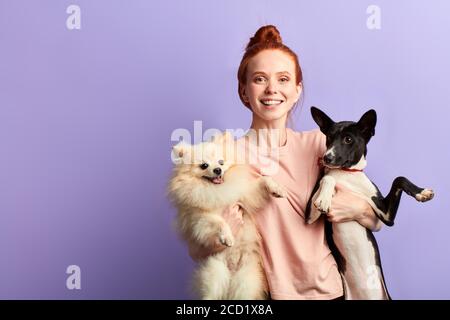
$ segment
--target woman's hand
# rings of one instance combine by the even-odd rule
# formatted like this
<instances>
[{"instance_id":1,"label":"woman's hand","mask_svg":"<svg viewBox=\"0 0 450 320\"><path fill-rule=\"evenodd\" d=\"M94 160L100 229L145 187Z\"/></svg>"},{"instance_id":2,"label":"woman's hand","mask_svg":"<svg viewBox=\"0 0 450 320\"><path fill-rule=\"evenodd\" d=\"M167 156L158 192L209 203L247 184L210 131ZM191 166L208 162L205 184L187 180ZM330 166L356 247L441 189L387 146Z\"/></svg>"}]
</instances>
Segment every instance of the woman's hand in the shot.
<instances>
[{"instance_id":1,"label":"woman's hand","mask_svg":"<svg viewBox=\"0 0 450 320\"><path fill-rule=\"evenodd\" d=\"M235 238L243 223L244 223L242 213L242 208L237 204L234 205L229 207L224 210L222 215L223 217L230 227L233 235Z\"/></svg>"},{"instance_id":2,"label":"woman's hand","mask_svg":"<svg viewBox=\"0 0 450 320\"><path fill-rule=\"evenodd\" d=\"M193 243L188 243L189 251L189 255L195 260L200 260L217 253L222 251L228 247L220 243L216 237L215 239L211 239L211 243L210 246L200 246ZM229 225L232 232L233 236L236 236L244 222L242 215L242 209L237 203L235 205L225 208L222 215L225 221Z\"/></svg>"},{"instance_id":3,"label":"woman's hand","mask_svg":"<svg viewBox=\"0 0 450 320\"><path fill-rule=\"evenodd\" d=\"M330 210L327 214L328 219L330 222L339 223L355 220L365 227L373 231L379 231L382 225L381 222L374 213L372 208L367 201L355 193L341 185L337 184L335 188L336 192L332 199Z\"/></svg>"}]
</instances>

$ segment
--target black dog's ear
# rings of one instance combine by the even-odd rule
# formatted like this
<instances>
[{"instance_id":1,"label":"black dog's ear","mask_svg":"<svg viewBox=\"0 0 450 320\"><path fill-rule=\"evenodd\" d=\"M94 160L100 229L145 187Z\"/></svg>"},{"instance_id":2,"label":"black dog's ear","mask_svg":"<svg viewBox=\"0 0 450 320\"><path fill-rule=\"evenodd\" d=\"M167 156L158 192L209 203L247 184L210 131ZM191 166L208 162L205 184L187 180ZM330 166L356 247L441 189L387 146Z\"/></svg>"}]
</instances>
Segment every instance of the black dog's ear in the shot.
<instances>
[{"instance_id":1,"label":"black dog's ear","mask_svg":"<svg viewBox=\"0 0 450 320\"><path fill-rule=\"evenodd\" d=\"M369 141L371 137L375 135L375 128L377 120L376 110L371 109L365 113L357 123L366 141Z\"/></svg>"},{"instance_id":2,"label":"black dog's ear","mask_svg":"<svg viewBox=\"0 0 450 320\"><path fill-rule=\"evenodd\" d=\"M321 131L326 135L331 126L335 124L335 122L322 111L316 107L312 106L311 109L311 113L314 120L318 125L319 126Z\"/></svg>"}]
</instances>

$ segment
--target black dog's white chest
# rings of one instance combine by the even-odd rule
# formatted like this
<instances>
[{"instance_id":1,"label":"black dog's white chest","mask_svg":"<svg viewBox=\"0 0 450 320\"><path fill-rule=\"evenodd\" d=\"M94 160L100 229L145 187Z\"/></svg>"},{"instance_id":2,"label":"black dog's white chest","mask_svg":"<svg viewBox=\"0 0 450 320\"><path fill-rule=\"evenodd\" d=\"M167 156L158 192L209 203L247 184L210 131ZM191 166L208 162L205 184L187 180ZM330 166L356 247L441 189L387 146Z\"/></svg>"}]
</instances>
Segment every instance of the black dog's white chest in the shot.
<instances>
[{"instance_id":1,"label":"black dog's white chest","mask_svg":"<svg viewBox=\"0 0 450 320\"><path fill-rule=\"evenodd\" d=\"M326 169L326 175L334 178L336 184L339 184L363 196L369 200L377 196L377 189L366 175L362 172L351 172L340 170L331 169Z\"/></svg>"}]
</instances>

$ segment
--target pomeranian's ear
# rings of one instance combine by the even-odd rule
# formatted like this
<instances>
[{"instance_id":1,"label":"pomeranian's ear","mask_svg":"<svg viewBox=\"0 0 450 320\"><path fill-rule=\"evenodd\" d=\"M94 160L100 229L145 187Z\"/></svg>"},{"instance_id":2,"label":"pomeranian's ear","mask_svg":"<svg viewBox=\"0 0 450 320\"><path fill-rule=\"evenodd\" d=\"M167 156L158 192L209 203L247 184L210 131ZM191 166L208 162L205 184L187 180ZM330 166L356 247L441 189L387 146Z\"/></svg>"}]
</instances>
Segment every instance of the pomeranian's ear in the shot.
<instances>
[{"instance_id":1,"label":"pomeranian's ear","mask_svg":"<svg viewBox=\"0 0 450 320\"><path fill-rule=\"evenodd\" d=\"M178 144L172 147L172 160L175 164L179 164L181 163L183 158L188 158L186 157L190 156L191 150L191 145L188 144L181 140Z\"/></svg>"},{"instance_id":2,"label":"pomeranian's ear","mask_svg":"<svg viewBox=\"0 0 450 320\"><path fill-rule=\"evenodd\" d=\"M230 131L225 131L222 136L222 141L225 143L229 143L234 141L234 138Z\"/></svg>"},{"instance_id":3,"label":"pomeranian's ear","mask_svg":"<svg viewBox=\"0 0 450 320\"><path fill-rule=\"evenodd\" d=\"M233 141L234 139L233 135L229 131L225 131L221 134L213 135L212 140L215 143L229 143Z\"/></svg>"},{"instance_id":4,"label":"pomeranian's ear","mask_svg":"<svg viewBox=\"0 0 450 320\"><path fill-rule=\"evenodd\" d=\"M223 134L219 131L216 132L218 133L216 133L209 138L210 139L205 141L207 141L215 143L221 143L223 138Z\"/></svg>"}]
</instances>

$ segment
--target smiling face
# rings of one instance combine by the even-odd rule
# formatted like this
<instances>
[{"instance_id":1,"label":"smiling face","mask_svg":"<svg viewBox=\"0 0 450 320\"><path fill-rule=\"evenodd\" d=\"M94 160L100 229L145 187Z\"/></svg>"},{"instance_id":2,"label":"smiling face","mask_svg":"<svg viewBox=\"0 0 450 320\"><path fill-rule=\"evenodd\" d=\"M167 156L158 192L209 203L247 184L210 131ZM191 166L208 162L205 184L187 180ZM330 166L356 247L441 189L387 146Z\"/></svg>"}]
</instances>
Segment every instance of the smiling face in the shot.
<instances>
[{"instance_id":1,"label":"smiling face","mask_svg":"<svg viewBox=\"0 0 450 320\"><path fill-rule=\"evenodd\" d=\"M191 168L193 174L198 177L214 184L220 184L224 182L223 177L225 173L230 167L231 163L225 159L222 146L212 142L205 142L197 146L197 150L195 152L195 158Z\"/></svg>"},{"instance_id":2,"label":"smiling face","mask_svg":"<svg viewBox=\"0 0 450 320\"><path fill-rule=\"evenodd\" d=\"M297 80L295 76L295 64L292 58L287 54L279 50L263 50L253 57L249 62L247 70L246 82L242 87L241 95L250 105L255 116L265 121L286 120L289 112L300 97L302 87L301 83L297 84Z\"/></svg>"},{"instance_id":3,"label":"smiling face","mask_svg":"<svg viewBox=\"0 0 450 320\"><path fill-rule=\"evenodd\" d=\"M233 141L234 143L233 137L228 132L223 135L218 137L212 142L204 142L194 145L187 144L182 142L173 147L173 151L175 163L179 166L179 171L187 177L194 178L201 181L214 184L222 184L224 181L224 175L229 168L234 164L233 159L233 154L232 150L234 146Z\"/></svg>"}]
</instances>

